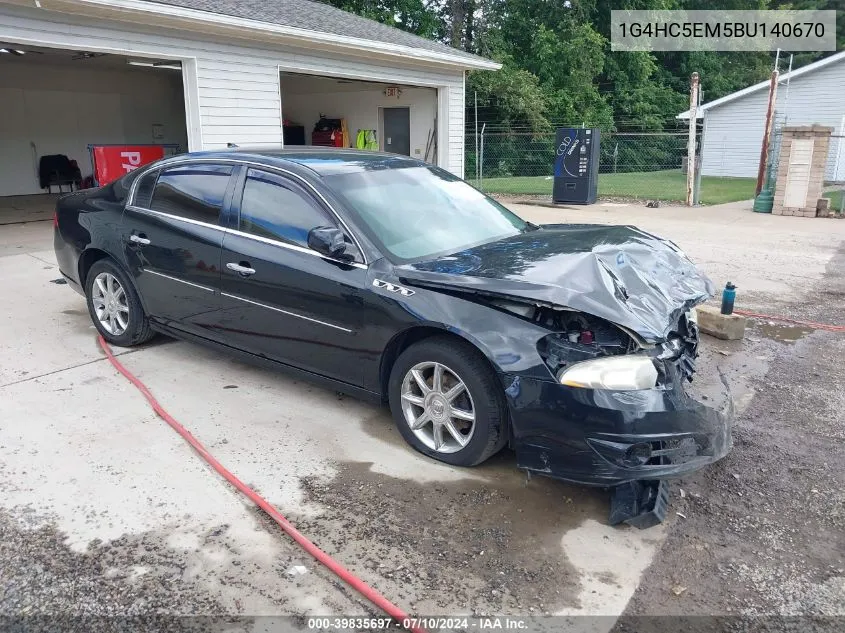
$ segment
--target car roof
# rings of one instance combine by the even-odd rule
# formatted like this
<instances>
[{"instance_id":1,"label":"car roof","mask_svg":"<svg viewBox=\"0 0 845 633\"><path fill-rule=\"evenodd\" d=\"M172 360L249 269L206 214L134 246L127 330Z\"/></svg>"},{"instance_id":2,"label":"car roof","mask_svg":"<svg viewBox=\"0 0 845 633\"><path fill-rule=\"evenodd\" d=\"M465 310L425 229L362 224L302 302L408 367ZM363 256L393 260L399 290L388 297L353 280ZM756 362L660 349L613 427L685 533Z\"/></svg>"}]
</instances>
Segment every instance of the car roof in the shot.
<instances>
[{"instance_id":1,"label":"car roof","mask_svg":"<svg viewBox=\"0 0 845 633\"><path fill-rule=\"evenodd\" d=\"M296 148L280 148L276 149L239 147L230 149L193 152L183 156L183 158L239 158L253 163L271 166L289 166L293 164L307 168L321 176L370 170L393 169L428 166L425 162L405 156L383 152L338 148L296 146Z\"/></svg>"}]
</instances>

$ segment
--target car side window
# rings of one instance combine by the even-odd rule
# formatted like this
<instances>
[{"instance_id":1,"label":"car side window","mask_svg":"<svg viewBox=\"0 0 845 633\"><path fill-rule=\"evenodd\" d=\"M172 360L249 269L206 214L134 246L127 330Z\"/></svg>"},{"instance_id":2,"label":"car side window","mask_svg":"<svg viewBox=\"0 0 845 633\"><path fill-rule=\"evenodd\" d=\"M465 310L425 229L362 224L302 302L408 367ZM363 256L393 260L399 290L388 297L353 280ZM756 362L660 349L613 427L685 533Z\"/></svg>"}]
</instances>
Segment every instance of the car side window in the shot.
<instances>
[{"instance_id":1,"label":"car side window","mask_svg":"<svg viewBox=\"0 0 845 633\"><path fill-rule=\"evenodd\" d=\"M239 230L246 233L300 246L307 247L307 237L310 230L319 226L336 226L330 216L317 203L300 191L283 177L256 169L249 169L245 181L240 211Z\"/></svg>"},{"instance_id":2,"label":"car side window","mask_svg":"<svg viewBox=\"0 0 845 633\"><path fill-rule=\"evenodd\" d=\"M211 224L218 224L225 194L233 168L229 165L220 165L200 163L171 167L162 170L155 185L150 206L152 210L170 214L179 217Z\"/></svg>"}]
</instances>

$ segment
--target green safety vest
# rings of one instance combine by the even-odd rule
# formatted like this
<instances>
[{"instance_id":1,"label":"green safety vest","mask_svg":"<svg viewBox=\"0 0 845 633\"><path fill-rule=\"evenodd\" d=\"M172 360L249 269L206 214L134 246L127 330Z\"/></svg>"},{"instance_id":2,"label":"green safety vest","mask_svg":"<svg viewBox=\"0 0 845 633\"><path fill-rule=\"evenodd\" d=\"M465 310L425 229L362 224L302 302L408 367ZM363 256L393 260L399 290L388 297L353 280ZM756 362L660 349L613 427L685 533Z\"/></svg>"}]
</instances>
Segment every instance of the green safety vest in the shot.
<instances>
[{"instance_id":1,"label":"green safety vest","mask_svg":"<svg viewBox=\"0 0 845 633\"><path fill-rule=\"evenodd\" d=\"M358 130L356 141L356 148L366 150L379 150L378 144L374 130Z\"/></svg>"}]
</instances>

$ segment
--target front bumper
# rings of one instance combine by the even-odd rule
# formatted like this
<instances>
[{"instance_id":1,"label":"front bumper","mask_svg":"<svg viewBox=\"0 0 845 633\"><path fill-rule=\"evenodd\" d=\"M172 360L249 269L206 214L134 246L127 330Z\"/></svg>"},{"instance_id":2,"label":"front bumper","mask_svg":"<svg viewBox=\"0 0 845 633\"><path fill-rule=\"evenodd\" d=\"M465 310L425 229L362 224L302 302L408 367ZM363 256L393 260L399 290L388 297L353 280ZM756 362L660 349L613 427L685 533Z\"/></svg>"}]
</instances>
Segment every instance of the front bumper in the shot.
<instances>
[{"instance_id":1,"label":"front bumper","mask_svg":"<svg viewBox=\"0 0 845 633\"><path fill-rule=\"evenodd\" d=\"M699 469L724 457L732 448L731 428L733 415L733 402L727 383L723 381L724 391L716 407L705 406L688 395L683 385L677 382L670 388L629 391L597 390L569 387L553 382L504 374L503 379L512 422L512 441L517 457L518 467L555 478L591 485L612 486L631 481L663 479L682 475Z\"/></svg>"}]
</instances>

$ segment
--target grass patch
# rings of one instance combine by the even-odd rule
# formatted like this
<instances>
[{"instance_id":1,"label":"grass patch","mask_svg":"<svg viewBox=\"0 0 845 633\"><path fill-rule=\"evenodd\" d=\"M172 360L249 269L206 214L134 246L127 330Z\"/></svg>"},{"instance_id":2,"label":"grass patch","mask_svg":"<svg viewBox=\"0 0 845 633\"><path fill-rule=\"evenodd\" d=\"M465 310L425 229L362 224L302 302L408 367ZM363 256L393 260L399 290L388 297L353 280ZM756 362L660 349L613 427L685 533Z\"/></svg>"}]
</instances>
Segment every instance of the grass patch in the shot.
<instances>
[{"instance_id":1,"label":"grass patch","mask_svg":"<svg viewBox=\"0 0 845 633\"><path fill-rule=\"evenodd\" d=\"M835 211L840 211L843 207L843 197L845 197L845 190L839 189L841 190L830 191L823 193L823 197L830 199L830 208Z\"/></svg>"},{"instance_id":2,"label":"grass patch","mask_svg":"<svg viewBox=\"0 0 845 633\"><path fill-rule=\"evenodd\" d=\"M673 201L684 201L686 196L686 176L679 170L661 170L663 171L600 174L598 181L598 193L600 197L613 197ZM756 181L752 178L742 178L703 176L701 180L701 201L705 204L717 204L749 199L753 198ZM544 176L536 177L519 177L485 178L482 183L482 188L486 193L539 195L551 196L553 180Z\"/></svg>"}]
</instances>

